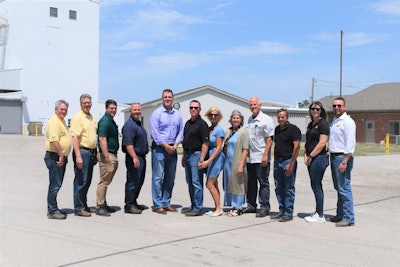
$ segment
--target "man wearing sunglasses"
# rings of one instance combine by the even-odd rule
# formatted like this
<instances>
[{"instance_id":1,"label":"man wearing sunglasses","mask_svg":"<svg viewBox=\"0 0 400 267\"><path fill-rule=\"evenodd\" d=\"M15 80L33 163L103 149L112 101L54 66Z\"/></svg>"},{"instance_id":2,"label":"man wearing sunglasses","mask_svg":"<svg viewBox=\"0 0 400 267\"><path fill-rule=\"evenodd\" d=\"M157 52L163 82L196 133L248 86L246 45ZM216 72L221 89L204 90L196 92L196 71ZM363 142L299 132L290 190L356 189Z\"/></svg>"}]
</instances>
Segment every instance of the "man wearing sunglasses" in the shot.
<instances>
[{"instance_id":1,"label":"man wearing sunglasses","mask_svg":"<svg viewBox=\"0 0 400 267\"><path fill-rule=\"evenodd\" d=\"M353 226L355 222L354 213L354 209L352 191L350 183L351 181L351 171L353 167L353 154L355 150L356 140L356 126L354 121L346 112L345 99L341 97L336 97L333 101L333 108L334 118L330 126L330 133L328 145L330 154L331 170L334 187L338 193L337 207L336 216L328 219L330 221L336 223L337 227Z\"/></svg>"}]
</instances>

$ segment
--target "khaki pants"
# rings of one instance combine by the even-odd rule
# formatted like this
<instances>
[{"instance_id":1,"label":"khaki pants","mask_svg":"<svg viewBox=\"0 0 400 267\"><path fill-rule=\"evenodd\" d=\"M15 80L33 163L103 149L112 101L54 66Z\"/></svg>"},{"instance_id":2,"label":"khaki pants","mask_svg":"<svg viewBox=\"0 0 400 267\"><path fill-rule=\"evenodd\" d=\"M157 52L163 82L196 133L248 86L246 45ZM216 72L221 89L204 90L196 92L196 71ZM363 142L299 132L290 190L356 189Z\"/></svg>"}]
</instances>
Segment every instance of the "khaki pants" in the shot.
<instances>
[{"instance_id":1,"label":"khaki pants","mask_svg":"<svg viewBox=\"0 0 400 267\"><path fill-rule=\"evenodd\" d=\"M106 195L107 189L113 178L115 174L118 167L118 160L117 156L111 153L109 153L109 159L106 163L103 152L99 152L97 155L98 163L99 161L100 175L100 180L98 184L97 191L97 207L99 207L106 204Z\"/></svg>"}]
</instances>

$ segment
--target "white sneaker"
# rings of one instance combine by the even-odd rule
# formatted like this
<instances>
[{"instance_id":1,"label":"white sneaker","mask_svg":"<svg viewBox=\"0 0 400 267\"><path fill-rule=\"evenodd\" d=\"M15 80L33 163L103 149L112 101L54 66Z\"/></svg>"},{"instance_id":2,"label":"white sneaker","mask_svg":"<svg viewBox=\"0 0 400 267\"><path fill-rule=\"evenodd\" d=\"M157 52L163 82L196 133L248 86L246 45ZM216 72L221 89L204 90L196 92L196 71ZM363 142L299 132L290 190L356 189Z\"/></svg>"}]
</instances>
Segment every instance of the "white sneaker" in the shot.
<instances>
[{"instance_id":1,"label":"white sneaker","mask_svg":"<svg viewBox=\"0 0 400 267\"><path fill-rule=\"evenodd\" d=\"M324 223L326 222L325 217L320 217L318 213L314 213L313 215L309 216L307 216L304 218L306 222L313 223Z\"/></svg>"}]
</instances>

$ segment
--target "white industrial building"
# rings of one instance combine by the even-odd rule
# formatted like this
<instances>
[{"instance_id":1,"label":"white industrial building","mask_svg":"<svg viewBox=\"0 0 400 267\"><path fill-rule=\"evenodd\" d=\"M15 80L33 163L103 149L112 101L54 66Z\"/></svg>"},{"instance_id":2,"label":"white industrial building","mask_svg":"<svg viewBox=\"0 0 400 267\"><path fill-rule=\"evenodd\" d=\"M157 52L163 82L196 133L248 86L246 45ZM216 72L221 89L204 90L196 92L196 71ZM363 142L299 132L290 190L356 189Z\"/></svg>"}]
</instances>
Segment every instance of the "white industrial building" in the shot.
<instances>
[{"instance_id":1,"label":"white industrial building","mask_svg":"<svg viewBox=\"0 0 400 267\"><path fill-rule=\"evenodd\" d=\"M41 1L28 1L0 0L0 133L7 133L26 134L27 126L33 122L45 125L47 121L54 113L54 103L59 99L64 99L70 103L67 119L80 109L79 97L83 93L89 93L92 97L93 103L92 112L98 119L104 112L104 108L100 109L98 104L99 42L99 2L94 0L68 1L63 0Z\"/></svg>"}]
</instances>

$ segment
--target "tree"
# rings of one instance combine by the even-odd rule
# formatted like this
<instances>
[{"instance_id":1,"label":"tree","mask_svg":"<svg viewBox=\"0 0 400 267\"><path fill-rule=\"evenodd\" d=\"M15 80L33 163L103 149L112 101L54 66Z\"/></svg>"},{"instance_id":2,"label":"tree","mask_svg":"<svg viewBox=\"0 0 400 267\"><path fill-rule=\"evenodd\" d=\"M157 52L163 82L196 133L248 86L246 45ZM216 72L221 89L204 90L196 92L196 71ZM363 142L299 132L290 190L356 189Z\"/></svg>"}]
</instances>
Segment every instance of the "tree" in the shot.
<instances>
[{"instance_id":1,"label":"tree","mask_svg":"<svg viewBox=\"0 0 400 267\"><path fill-rule=\"evenodd\" d=\"M303 108L309 105L310 104L308 100L303 100L303 101L298 103L298 107L301 108Z\"/></svg>"}]
</instances>

